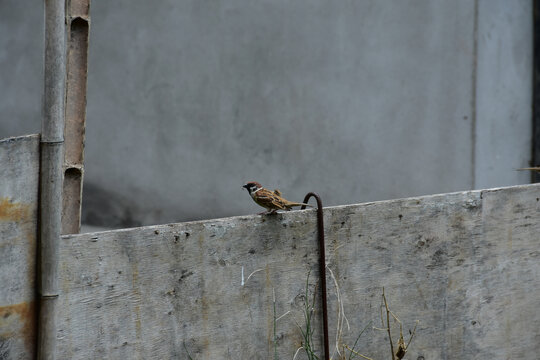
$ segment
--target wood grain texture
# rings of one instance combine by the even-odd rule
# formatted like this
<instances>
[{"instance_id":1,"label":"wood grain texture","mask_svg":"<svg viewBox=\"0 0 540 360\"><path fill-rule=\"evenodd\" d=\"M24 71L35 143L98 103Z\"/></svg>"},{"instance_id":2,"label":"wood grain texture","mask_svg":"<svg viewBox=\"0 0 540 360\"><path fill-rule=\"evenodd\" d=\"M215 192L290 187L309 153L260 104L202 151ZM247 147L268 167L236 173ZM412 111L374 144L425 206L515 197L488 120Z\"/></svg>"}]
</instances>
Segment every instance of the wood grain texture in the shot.
<instances>
[{"instance_id":1,"label":"wood grain texture","mask_svg":"<svg viewBox=\"0 0 540 360\"><path fill-rule=\"evenodd\" d=\"M36 247L37 227L39 160L39 135L24 136L0 140L0 359L30 359L34 357L36 328L35 313L36 309L35 304Z\"/></svg>"},{"instance_id":2,"label":"wood grain texture","mask_svg":"<svg viewBox=\"0 0 540 360\"><path fill-rule=\"evenodd\" d=\"M59 357L74 359L127 358L131 359L166 358L187 359L183 341L194 359L273 359L273 288L275 292L277 316L290 312L276 323L279 359L291 359L302 339L295 321L301 324L306 274L311 270L311 292L317 279L317 251L315 210L286 212L274 216L247 216L189 223L172 224L98 233L64 236L61 243L61 313L58 321ZM406 359L532 359L540 352L540 314L534 310L540 306L540 185L528 185L508 188L447 194L328 208L324 209L328 267L338 279L351 332L345 332L344 339L351 346L359 331L371 320L380 327L381 292L384 285L391 309L402 319L406 339L416 320L421 321ZM360 339L357 349L375 359L387 359L389 354L386 332L370 328ZM335 337L337 306L335 289L329 276L330 338ZM242 268L245 281L251 272L261 268L242 286Z\"/></svg>"}]
</instances>

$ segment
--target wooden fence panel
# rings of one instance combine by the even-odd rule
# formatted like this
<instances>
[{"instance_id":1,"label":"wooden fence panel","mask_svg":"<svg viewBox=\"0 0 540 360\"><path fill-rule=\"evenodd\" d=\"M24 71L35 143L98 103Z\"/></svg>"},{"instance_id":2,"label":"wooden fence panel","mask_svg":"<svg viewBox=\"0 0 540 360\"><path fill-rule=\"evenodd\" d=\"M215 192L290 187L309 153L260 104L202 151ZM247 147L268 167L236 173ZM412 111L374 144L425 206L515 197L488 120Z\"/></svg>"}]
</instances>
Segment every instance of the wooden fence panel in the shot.
<instances>
[{"instance_id":1,"label":"wooden fence panel","mask_svg":"<svg viewBox=\"0 0 540 360\"><path fill-rule=\"evenodd\" d=\"M39 157L39 135L25 136L0 140L0 359L29 359L34 357L35 351L36 321L35 286L36 264L36 246L38 199Z\"/></svg>"},{"instance_id":2,"label":"wooden fence panel","mask_svg":"<svg viewBox=\"0 0 540 360\"><path fill-rule=\"evenodd\" d=\"M60 357L73 359L130 358L188 358L186 348L194 359L272 359L274 354L274 291L276 316L287 314L276 322L277 353L280 359L291 359L301 343L300 331L306 276L311 269L310 293L317 280L316 211L306 210L267 216L247 216L189 223L173 224L88 234L64 236L61 244L62 312L58 320ZM344 311L352 330L343 332L342 340L351 346L362 328L372 321L372 326L382 327L380 321L381 290L384 285L391 308L403 323L405 340L418 319L419 323L407 359L532 359L540 352L540 313L534 310L540 306L540 185L521 186L325 208L330 316L330 336L335 339L338 306L332 273L339 282ZM370 328L360 338L357 347L362 354L378 359L391 358L386 332ZM320 348L320 325L316 324L315 345ZM393 336L397 338L397 328L393 327Z\"/></svg>"}]
</instances>

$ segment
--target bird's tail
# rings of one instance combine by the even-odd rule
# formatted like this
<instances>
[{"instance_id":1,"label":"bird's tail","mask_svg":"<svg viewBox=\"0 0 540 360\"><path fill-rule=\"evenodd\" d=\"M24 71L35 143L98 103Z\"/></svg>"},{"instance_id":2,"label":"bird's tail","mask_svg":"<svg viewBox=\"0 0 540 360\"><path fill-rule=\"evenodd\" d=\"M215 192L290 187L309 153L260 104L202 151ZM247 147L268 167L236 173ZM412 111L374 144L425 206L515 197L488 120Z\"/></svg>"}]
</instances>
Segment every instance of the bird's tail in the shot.
<instances>
[{"instance_id":1,"label":"bird's tail","mask_svg":"<svg viewBox=\"0 0 540 360\"><path fill-rule=\"evenodd\" d=\"M286 205L287 207L302 206L313 207L312 205L303 203L289 202L288 201Z\"/></svg>"},{"instance_id":2,"label":"bird's tail","mask_svg":"<svg viewBox=\"0 0 540 360\"><path fill-rule=\"evenodd\" d=\"M285 205L288 209L289 208L296 206L301 206L314 207L311 205L303 203L299 203L293 202L283 199L286 202ZM278 189L275 189L273 193L280 197L284 197L283 196L282 192Z\"/></svg>"}]
</instances>

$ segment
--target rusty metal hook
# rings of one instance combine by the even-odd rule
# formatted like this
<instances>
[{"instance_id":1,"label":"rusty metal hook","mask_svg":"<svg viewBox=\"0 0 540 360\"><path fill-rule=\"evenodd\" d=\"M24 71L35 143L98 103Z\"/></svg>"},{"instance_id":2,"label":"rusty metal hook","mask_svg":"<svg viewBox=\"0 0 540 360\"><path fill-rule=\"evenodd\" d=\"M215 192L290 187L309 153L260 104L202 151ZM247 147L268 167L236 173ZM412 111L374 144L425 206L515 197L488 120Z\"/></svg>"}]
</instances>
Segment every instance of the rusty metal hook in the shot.
<instances>
[{"instance_id":1,"label":"rusty metal hook","mask_svg":"<svg viewBox=\"0 0 540 360\"><path fill-rule=\"evenodd\" d=\"M310 192L304 197L303 203L307 203L311 197L315 197L317 204L317 224L318 230L319 252L319 269L321 285L322 308L323 322L323 336L324 346L325 360L330 360L329 351L328 321L327 300L326 275L325 248L324 228L323 217L323 208L321 199L317 193ZM305 204L300 209L306 209Z\"/></svg>"}]
</instances>

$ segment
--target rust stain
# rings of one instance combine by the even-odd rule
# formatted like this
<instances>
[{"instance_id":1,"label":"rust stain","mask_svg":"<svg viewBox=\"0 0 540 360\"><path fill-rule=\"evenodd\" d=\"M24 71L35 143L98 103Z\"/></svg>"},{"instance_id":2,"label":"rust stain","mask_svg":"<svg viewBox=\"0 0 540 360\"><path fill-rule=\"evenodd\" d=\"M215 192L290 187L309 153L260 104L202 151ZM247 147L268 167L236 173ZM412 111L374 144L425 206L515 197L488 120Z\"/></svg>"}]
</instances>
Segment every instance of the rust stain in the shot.
<instances>
[{"instance_id":1,"label":"rust stain","mask_svg":"<svg viewBox=\"0 0 540 360\"><path fill-rule=\"evenodd\" d=\"M139 274L137 262L133 259L131 261L133 296L134 294L134 302L135 324L135 329L137 341L136 345L136 349L138 358L140 358L142 351L141 346L143 343L142 335L142 331L141 312L140 305L142 301L140 291L138 280Z\"/></svg>"},{"instance_id":2,"label":"rust stain","mask_svg":"<svg viewBox=\"0 0 540 360\"><path fill-rule=\"evenodd\" d=\"M36 338L36 312L35 301L4 306L0 306L0 338L9 338L11 337L22 338L26 346L27 350L33 351Z\"/></svg>"},{"instance_id":3,"label":"rust stain","mask_svg":"<svg viewBox=\"0 0 540 360\"><path fill-rule=\"evenodd\" d=\"M204 349L208 349L210 345L210 339L208 335L209 334L211 334L211 330L210 332L208 328L209 312L209 305L208 300L205 296L204 291L204 287L200 299L201 301L202 323L203 335L201 339L200 338L201 344L201 345Z\"/></svg>"},{"instance_id":4,"label":"rust stain","mask_svg":"<svg viewBox=\"0 0 540 360\"><path fill-rule=\"evenodd\" d=\"M208 300L203 292L200 299L201 303L201 311L204 325L205 324L207 324L209 319L209 305Z\"/></svg>"},{"instance_id":5,"label":"rust stain","mask_svg":"<svg viewBox=\"0 0 540 360\"><path fill-rule=\"evenodd\" d=\"M33 289L35 285L36 240L35 204L31 204L14 202L8 197L0 197L0 223L11 222L17 222L15 232L9 232L6 237L2 240L3 245L9 244L16 248L17 253L26 257L16 257L12 259L8 259L11 265L21 265L21 271L25 272L27 276L27 281L15 284L23 288L28 288ZM34 300L15 304L0 306L0 338L10 338L19 339L23 341L25 348L28 353L33 353L35 347L37 322L36 315L36 306ZM22 239L18 236L20 231ZM14 263L19 260L21 264Z\"/></svg>"},{"instance_id":6,"label":"rust stain","mask_svg":"<svg viewBox=\"0 0 540 360\"><path fill-rule=\"evenodd\" d=\"M10 232L3 240L2 245L9 243L16 247L22 253L26 253L26 263L23 267L27 273L27 282L19 285L25 287L34 288L35 280L36 246L37 225L36 212L37 205L32 203L27 203L13 202L11 198L7 197L0 197L0 223L5 222L17 222L15 232ZM23 234L22 242L18 235L19 231ZM16 261L24 261L24 258L15 258Z\"/></svg>"},{"instance_id":7,"label":"rust stain","mask_svg":"<svg viewBox=\"0 0 540 360\"><path fill-rule=\"evenodd\" d=\"M274 287L270 277L270 270L268 262L265 267L266 281L266 288L270 295L270 300L268 304L266 320L267 324L267 339L268 349L271 349L273 345L273 321L274 315L273 302L275 295L274 291Z\"/></svg>"},{"instance_id":8,"label":"rust stain","mask_svg":"<svg viewBox=\"0 0 540 360\"><path fill-rule=\"evenodd\" d=\"M27 204L12 202L8 197L2 197L0 200L0 221L20 221L28 219L31 213L30 209L31 205Z\"/></svg>"}]
</instances>

